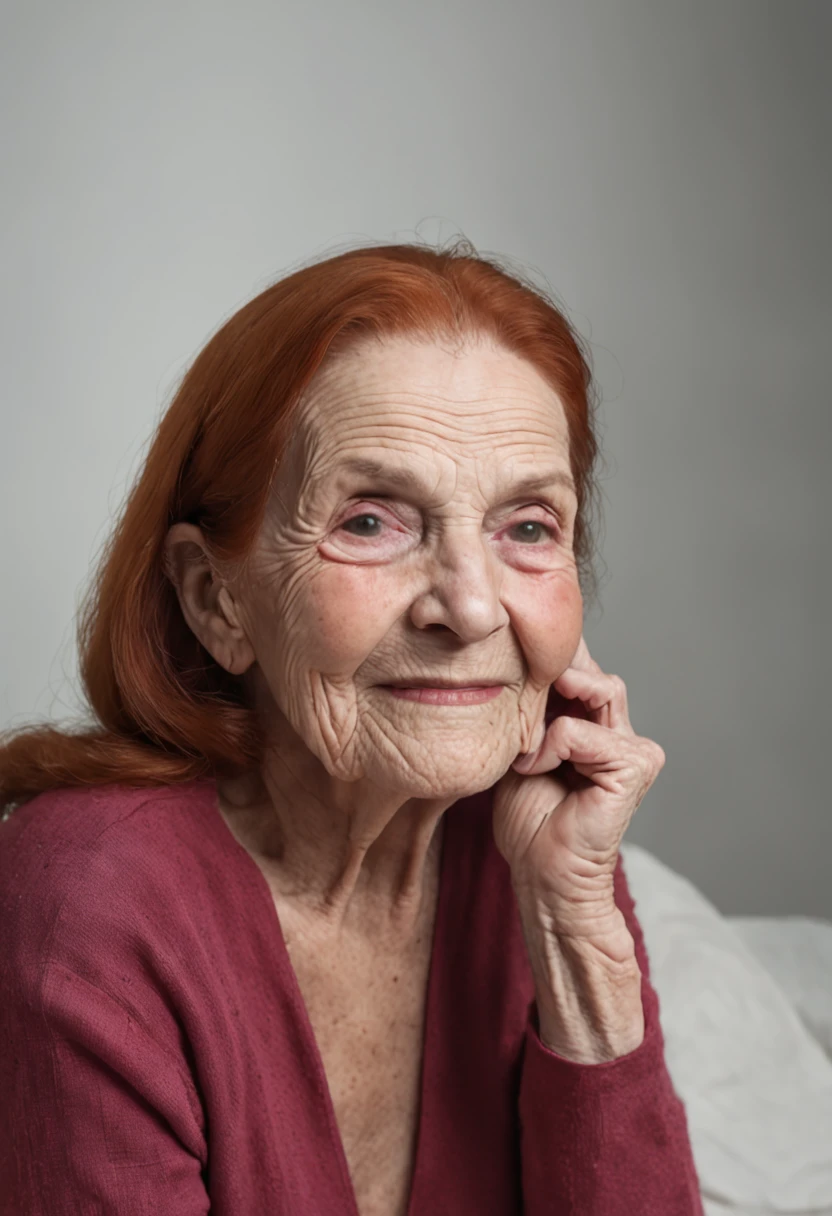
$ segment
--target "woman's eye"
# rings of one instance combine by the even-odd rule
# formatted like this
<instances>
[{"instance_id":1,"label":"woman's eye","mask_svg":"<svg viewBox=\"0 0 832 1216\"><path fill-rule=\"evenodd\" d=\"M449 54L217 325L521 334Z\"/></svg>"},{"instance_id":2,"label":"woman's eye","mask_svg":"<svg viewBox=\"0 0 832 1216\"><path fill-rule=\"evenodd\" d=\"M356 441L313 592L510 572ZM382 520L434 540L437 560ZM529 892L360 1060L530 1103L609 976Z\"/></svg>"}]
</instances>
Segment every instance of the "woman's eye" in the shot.
<instances>
[{"instance_id":1,"label":"woman's eye","mask_svg":"<svg viewBox=\"0 0 832 1216\"><path fill-rule=\"evenodd\" d=\"M558 533L556 528L545 524L541 521L535 520L527 520L515 525L513 530L517 531L521 529L543 530L553 540L557 539ZM522 536L523 541L534 541L538 533L526 531Z\"/></svg>"},{"instance_id":2,"label":"woman's eye","mask_svg":"<svg viewBox=\"0 0 832 1216\"><path fill-rule=\"evenodd\" d=\"M360 521L371 520L378 524L382 522L378 516L370 513L363 513L346 520L341 526L344 530L350 525L358 523ZM363 527L356 532L351 534L362 536L373 536L377 535L377 531L369 532Z\"/></svg>"},{"instance_id":3,"label":"woman's eye","mask_svg":"<svg viewBox=\"0 0 832 1216\"><path fill-rule=\"evenodd\" d=\"M379 526L383 525L383 521L379 516L372 513L362 513L348 519L341 526L343 530L356 524L355 530L350 530L351 535L373 538L379 536ZM513 531L519 533L522 541L536 543L540 536L540 532L546 533L550 539L555 540L558 536L558 529L553 526L547 525L538 520L527 520L514 525ZM369 529L365 521L370 521Z\"/></svg>"}]
</instances>

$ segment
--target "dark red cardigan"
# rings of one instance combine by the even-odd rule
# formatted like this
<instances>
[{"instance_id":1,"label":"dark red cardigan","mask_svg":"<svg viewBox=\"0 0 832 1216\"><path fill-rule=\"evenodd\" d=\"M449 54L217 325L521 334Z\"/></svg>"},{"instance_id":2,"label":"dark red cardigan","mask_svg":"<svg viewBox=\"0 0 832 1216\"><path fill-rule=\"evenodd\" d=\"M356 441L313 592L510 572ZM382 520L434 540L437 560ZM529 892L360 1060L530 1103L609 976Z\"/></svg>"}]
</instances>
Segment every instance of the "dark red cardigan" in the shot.
<instances>
[{"instance_id":1,"label":"dark red cardigan","mask_svg":"<svg viewBox=\"0 0 832 1216\"><path fill-rule=\"evenodd\" d=\"M50 792L20 807L0 828L0 1213L9 1216L358 1216L323 1068L266 880L220 816L213 781L151 789L123 786ZM458 801L447 813L428 998L418 1148L408 1216L703 1216L685 1113L666 1068L657 997L650 983L647 954L620 860L615 896L636 943L646 1020L645 1041L626 1057L593 1066L566 1061L543 1046L537 1033L533 986L508 868L492 841L491 791Z\"/></svg>"}]
</instances>

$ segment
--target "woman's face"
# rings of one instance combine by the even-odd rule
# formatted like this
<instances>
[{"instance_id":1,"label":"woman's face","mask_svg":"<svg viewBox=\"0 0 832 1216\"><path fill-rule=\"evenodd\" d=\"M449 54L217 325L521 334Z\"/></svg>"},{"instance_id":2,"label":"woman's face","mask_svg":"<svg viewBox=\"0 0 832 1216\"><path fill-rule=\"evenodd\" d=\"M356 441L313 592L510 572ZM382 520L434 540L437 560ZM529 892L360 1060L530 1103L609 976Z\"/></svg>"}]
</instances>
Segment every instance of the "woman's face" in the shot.
<instances>
[{"instance_id":1,"label":"woman's face","mask_svg":"<svg viewBox=\"0 0 832 1216\"><path fill-rule=\"evenodd\" d=\"M229 585L254 658L245 680L280 739L289 726L332 776L349 782L363 778L408 797L457 797L489 787L506 772L519 751L527 749L543 716L549 685L569 665L582 635L582 602L572 544L576 499L571 482L565 414L559 399L531 366L502 349L482 344L460 353L402 338L357 346L323 369L304 401L289 454L282 464L256 548L243 580ZM436 704L394 696L386 684L437 679L467 684L484 682L503 686L497 697L472 704ZM542 479L538 487L522 488L526 478Z\"/></svg>"}]
</instances>

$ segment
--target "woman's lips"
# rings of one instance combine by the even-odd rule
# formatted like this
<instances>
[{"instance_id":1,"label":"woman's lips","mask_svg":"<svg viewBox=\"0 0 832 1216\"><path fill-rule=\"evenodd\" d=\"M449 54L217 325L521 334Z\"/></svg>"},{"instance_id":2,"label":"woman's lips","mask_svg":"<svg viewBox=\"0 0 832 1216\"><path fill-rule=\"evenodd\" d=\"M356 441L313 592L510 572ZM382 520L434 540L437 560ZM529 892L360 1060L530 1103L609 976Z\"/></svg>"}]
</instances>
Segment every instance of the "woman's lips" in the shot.
<instances>
[{"instance_id":1,"label":"woman's lips","mask_svg":"<svg viewBox=\"0 0 832 1216\"><path fill-rule=\"evenodd\" d=\"M451 705L466 704L475 704L491 700L498 696L504 687L502 684L490 686L448 687L408 687L389 685L381 686L398 698L426 703Z\"/></svg>"}]
</instances>

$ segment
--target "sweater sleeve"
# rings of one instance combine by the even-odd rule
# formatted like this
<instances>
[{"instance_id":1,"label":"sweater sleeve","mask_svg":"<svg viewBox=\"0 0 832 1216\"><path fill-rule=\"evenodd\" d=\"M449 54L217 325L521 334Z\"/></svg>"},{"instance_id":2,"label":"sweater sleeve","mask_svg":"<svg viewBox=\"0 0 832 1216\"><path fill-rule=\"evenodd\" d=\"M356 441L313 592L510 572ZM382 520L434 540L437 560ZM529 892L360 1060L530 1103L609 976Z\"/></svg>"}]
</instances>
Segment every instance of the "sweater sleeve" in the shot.
<instances>
[{"instance_id":1,"label":"sweater sleeve","mask_svg":"<svg viewBox=\"0 0 832 1216\"><path fill-rule=\"evenodd\" d=\"M644 939L619 856L615 877L615 896L633 939L641 973L645 1036L638 1048L616 1060L590 1065L567 1060L545 1047L540 1039L536 1005L532 1002L526 1029L519 1099L524 1216L668 1216L703 1216L699 1184L692 1154L684 1106L675 1091L666 1066L658 996L650 982L649 965Z\"/></svg>"},{"instance_id":2,"label":"sweater sleeve","mask_svg":"<svg viewBox=\"0 0 832 1216\"><path fill-rule=\"evenodd\" d=\"M177 974L176 959L158 930L157 921L171 924L170 937L175 947L178 935L175 907L161 882L149 887L147 878L162 870L157 857L144 847L144 836L121 829L134 821L116 799L98 801L87 792L59 792L19 808L0 829L0 1216L157 1216L161 1213L196 1216L208 1213L206 1121L170 981Z\"/></svg>"},{"instance_id":3,"label":"sweater sleeve","mask_svg":"<svg viewBox=\"0 0 832 1216\"><path fill-rule=\"evenodd\" d=\"M74 1216L78 1213L117 1213L121 1216L155 1216L164 1211L180 1216L201 1216L210 1209L202 1172L207 1156L196 1097L176 1060L141 1027L127 1007L60 963L52 960L35 973L18 975L0 1003L0 1090L0 1213L4 1216Z\"/></svg>"}]
</instances>

